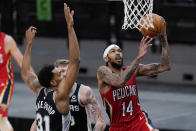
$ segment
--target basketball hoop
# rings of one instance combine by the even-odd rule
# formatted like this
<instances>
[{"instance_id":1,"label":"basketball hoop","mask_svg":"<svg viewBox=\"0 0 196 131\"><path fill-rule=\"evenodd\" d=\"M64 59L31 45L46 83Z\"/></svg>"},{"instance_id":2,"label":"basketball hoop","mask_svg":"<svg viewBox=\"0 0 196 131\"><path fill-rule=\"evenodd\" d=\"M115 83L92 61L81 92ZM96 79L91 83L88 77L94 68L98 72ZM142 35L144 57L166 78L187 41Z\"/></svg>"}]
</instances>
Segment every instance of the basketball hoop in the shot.
<instances>
[{"instance_id":1,"label":"basketball hoop","mask_svg":"<svg viewBox=\"0 0 196 131\"><path fill-rule=\"evenodd\" d=\"M124 23L122 27L122 29L126 29L130 28L132 29L137 28L139 31L141 27L144 28L148 29L150 27L154 28L153 24L152 17L153 4L153 0L123 0L124 6L124 15L125 13L124 19ZM142 22L141 23L141 18L142 20ZM144 18L145 16L145 19L143 19Z\"/></svg>"}]
</instances>

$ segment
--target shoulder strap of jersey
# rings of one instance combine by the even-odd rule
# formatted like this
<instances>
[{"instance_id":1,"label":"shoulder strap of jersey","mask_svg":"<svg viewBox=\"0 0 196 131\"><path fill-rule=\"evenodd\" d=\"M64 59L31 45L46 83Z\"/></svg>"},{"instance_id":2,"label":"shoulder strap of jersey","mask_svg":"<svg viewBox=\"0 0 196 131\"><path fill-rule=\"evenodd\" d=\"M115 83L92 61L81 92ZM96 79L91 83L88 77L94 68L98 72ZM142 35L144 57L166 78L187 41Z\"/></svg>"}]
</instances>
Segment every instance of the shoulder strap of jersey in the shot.
<instances>
[{"instance_id":1,"label":"shoulder strap of jersey","mask_svg":"<svg viewBox=\"0 0 196 131\"><path fill-rule=\"evenodd\" d=\"M2 44L1 47L2 45L4 49L4 41L6 34L2 32L0 32L0 44Z\"/></svg>"},{"instance_id":2,"label":"shoulder strap of jersey","mask_svg":"<svg viewBox=\"0 0 196 131\"><path fill-rule=\"evenodd\" d=\"M43 95L45 95L45 89L46 88L42 87L39 92L38 95L38 96Z\"/></svg>"},{"instance_id":3,"label":"shoulder strap of jersey","mask_svg":"<svg viewBox=\"0 0 196 131\"><path fill-rule=\"evenodd\" d=\"M76 95L77 95L78 102L81 107L85 107L86 106L82 104L80 100L80 96L81 97L79 92L81 88L81 85L83 84L79 84L77 83L75 94Z\"/></svg>"},{"instance_id":4,"label":"shoulder strap of jersey","mask_svg":"<svg viewBox=\"0 0 196 131\"><path fill-rule=\"evenodd\" d=\"M54 99L55 95L56 92L55 91L51 91L47 93L47 99L53 104L55 104L55 97Z\"/></svg>"},{"instance_id":5,"label":"shoulder strap of jersey","mask_svg":"<svg viewBox=\"0 0 196 131\"><path fill-rule=\"evenodd\" d=\"M5 37L6 35L6 33L2 32L0 32L1 37Z\"/></svg>"},{"instance_id":6,"label":"shoulder strap of jersey","mask_svg":"<svg viewBox=\"0 0 196 131\"><path fill-rule=\"evenodd\" d=\"M77 95L79 92L79 91L81 84L79 84L77 83L75 92L73 92Z\"/></svg>"}]
</instances>

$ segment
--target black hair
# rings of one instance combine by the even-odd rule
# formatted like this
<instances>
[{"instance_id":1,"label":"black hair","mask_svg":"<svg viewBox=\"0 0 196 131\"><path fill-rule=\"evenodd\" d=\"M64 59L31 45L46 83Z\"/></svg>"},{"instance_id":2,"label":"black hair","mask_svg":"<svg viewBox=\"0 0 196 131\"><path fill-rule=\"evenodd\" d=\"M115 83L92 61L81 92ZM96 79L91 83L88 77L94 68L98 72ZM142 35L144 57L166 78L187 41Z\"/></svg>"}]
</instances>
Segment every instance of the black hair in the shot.
<instances>
[{"instance_id":1,"label":"black hair","mask_svg":"<svg viewBox=\"0 0 196 131\"><path fill-rule=\"evenodd\" d=\"M38 77L39 83L43 86L47 88L50 87L50 82L53 78L53 74L52 70L54 69L54 65L46 65L43 67L42 68L39 72Z\"/></svg>"}]
</instances>

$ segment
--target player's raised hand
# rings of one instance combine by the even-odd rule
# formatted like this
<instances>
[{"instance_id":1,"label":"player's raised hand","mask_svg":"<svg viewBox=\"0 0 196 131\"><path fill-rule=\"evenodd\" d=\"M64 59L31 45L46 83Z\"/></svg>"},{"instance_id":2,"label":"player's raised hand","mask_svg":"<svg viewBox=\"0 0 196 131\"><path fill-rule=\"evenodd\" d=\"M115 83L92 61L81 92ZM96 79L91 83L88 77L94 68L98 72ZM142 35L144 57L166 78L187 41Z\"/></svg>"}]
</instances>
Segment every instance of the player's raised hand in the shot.
<instances>
[{"instance_id":1,"label":"player's raised hand","mask_svg":"<svg viewBox=\"0 0 196 131\"><path fill-rule=\"evenodd\" d=\"M141 59L146 55L146 54L149 47L152 45L151 42L153 39L147 36L148 37L143 37L140 43L138 57L136 58Z\"/></svg>"},{"instance_id":2,"label":"player's raised hand","mask_svg":"<svg viewBox=\"0 0 196 131\"><path fill-rule=\"evenodd\" d=\"M67 24L67 27L73 27L74 23L73 19L74 13L73 9L70 13L70 8L68 7L66 3L64 3L64 13Z\"/></svg>"},{"instance_id":3,"label":"player's raised hand","mask_svg":"<svg viewBox=\"0 0 196 131\"><path fill-rule=\"evenodd\" d=\"M27 42L32 42L33 38L34 40L35 35L37 32L37 28L36 28L32 26L30 26L26 31L26 38Z\"/></svg>"}]
</instances>

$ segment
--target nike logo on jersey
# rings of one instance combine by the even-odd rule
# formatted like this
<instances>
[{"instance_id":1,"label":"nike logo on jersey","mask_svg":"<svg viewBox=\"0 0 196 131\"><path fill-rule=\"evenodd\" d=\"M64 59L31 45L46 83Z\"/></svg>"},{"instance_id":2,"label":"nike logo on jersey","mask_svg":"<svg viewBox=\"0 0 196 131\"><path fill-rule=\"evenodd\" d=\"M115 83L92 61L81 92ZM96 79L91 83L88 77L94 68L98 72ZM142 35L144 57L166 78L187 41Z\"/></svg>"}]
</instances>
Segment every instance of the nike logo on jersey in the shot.
<instances>
[{"instance_id":1,"label":"nike logo on jersey","mask_svg":"<svg viewBox=\"0 0 196 131\"><path fill-rule=\"evenodd\" d=\"M76 96L74 94L71 98L71 102L77 102Z\"/></svg>"},{"instance_id":2,"label":"nike logo on jersey","mask_svg":"<svg viewBox=\"0 0 196 131\"><path fill-rule=\"evenodd\" d=\"M139 119L140 118L141 121L144 117L141 117L140 115Z\"/></svg>"}]
</instances>

